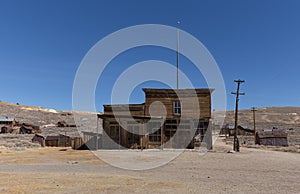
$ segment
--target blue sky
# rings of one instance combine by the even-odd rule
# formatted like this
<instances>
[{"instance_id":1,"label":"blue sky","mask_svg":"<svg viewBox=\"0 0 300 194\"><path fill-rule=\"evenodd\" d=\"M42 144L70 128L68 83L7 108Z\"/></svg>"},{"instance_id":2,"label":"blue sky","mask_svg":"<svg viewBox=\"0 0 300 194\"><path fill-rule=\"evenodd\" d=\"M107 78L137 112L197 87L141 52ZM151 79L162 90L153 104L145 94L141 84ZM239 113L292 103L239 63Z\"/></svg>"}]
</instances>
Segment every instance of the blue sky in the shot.
<instances>
[{"instance_id":1,"label":"blue sky","mask_svg":"<svg viewBox=\"0 0 300 194\"><path fill-rule=\"evenodd\" d=\"M238 78L247 80L240 89L247 94L241 97L240 104L240 109L247 109L253 106L259 107L270 106L300 106L299 100L300 66L300 1L294 0L281 1L277 0L231 0L225 1L221 0L161 1L157 0L145 1L133 0L121 1L110 1L42 0L30 1L0 0L0 65L1 69L0 84L1 95L0 100L9 102L53 108L61 110L72 110L72 92L74 77L82 59L92 46L106 36L113 32L129 26L143 24L161 24L175 26L177 21L181 21L180 28L194 36L202 42L214 57L222 73L225 83L227 93L227 109L234 109L234 96L229 93L237 88L233 80ZM119 56L112 62L112 66L106 70L106 75L98 84L96 95L96 108L101 111L103 103L109 103L112 84L125 67L137 62L147 59L155 59L175 63L175 56L173 52L166 50L162 51L154 48L141 48L131 50ZM135 90L130 102L143 103L143 94L138 88L161 86L156 83L144 83ZM207 87L201 76L197 79L191 75L196 87ZM188 62L181 56L181 66ZM191 73L195 72L192 67L184 70Z\"/></svg>"}]
</instances>

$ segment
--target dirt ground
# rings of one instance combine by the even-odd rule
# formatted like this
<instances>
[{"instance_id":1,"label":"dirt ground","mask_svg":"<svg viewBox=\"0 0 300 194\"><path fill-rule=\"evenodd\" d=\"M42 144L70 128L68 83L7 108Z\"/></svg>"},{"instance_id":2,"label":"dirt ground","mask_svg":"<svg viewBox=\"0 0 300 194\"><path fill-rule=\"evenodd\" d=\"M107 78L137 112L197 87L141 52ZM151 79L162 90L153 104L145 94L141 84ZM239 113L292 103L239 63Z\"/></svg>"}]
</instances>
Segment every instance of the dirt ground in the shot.
<instances>
[{"instance_id":1,"label":"dirt ground","mask_svg":"<svg viewBox=\"0 0 300 194\"><path fill-rule=\"evenodd\" d=\"M226 145L219 139L214 146L214 150L203 155L196 151L187 150L178 157L165 165L154 169L137 171L120 169L112 166L100 160L91 151L76 151L69 148L65 149L59 148L37 148L14 152L5 150L0 153L0 193L299 193L300 189L300 154L247 148L241 148L240 153L230 153L231 146ZM127 158L115 157L122 163L135 161L131 156L132 153L136 156L138 152L126 152ZM97 154L125 155L126 151L118 151L123 153L121 154L115 151L107 151L104 153L98 152ZM148 154L156 155L159 151L148 151ZM175 151L170 150L161 152L168 154ZM127 159L131 157L131 161Z\"/></svg>"}]
</instances>

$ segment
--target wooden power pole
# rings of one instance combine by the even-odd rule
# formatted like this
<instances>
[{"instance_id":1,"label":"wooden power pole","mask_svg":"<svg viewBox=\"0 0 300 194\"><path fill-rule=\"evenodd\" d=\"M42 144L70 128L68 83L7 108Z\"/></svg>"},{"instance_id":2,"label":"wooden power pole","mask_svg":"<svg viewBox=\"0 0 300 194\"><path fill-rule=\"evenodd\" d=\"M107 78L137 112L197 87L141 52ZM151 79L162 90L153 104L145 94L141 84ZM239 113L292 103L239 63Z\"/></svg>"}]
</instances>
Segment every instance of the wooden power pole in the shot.
<instances>
[{"instance_id":1,"label":"wooden power pole","mask_svg":"<svg viewBox=\"0 0 300 194\"><path fill-rule=\"evenodd\" d=\"M237 86L237 90L236 92L232 92L232 94L236 95L236 99L235 114L235 124L234 135L234 139L233 150L239 152L239 142L237 137L237 133L238 119L238 109L239 95L245 95L245 93L241 93L239 92L240 88L240 84L246 81L242 80L238 79L240 80L234 80L235 83L236 81L238 85Z\"/></svg>"},{"instance_id":2,"label":"wooden power pole","mask_svg":"<svg viewBox=\"0 0 300 194\"><path fill-rule=\"evenodd\" d=\"M255 111L257 111L255 107L252 107L251 111L253 112L253 117L254 131L254 144L256 144L256 124L255 115Z\"/></svg>"}]
</instances>

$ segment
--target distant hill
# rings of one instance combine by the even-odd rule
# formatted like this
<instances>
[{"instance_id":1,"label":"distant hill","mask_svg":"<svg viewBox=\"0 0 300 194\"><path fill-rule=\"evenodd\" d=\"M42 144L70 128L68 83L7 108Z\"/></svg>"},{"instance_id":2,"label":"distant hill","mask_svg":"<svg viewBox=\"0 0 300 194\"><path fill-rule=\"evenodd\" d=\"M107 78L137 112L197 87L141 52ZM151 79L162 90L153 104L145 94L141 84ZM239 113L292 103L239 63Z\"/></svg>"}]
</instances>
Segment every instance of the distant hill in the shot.
<instances>
[{"instance_id":1,"label":"distant hill","mask_svg":"<svg viewBox=\"0 0 300 194\"><path fill-rule=\"evenodd\" d=\"M288 134L288 139L289 145L300 145L300 107L266 107L264 108L258 108L256 112L255 111L256 129L258 130L271 129L275 127L279 129L285 129ZM213 111L213 121L215 125L215 130L219 130L222 124L221 123L223 119L225 124L234 125L234 115L235 115L234 111L226 111L226 113L219 111ZM253 129L253 112L250 110L240 110L238 116L238 125L241 125L249 129ZM224 120L224 115L226 115Z\"/></svg>"},{"instance_id":2,"label":"distant hill","mask_svg":"<svg viewBox=\"0 0 300 194\"><path fill-rule=\"evenodd\" d=\"M95 121L96 117L96 113L77 112L75 113L71 111L58 111L53 109L49 109L40 107L29 106L4 102L0 102L0 116L11 117L15 118L17 122L22 123L26 123L34 125L41 127L43 135L56 135L60 133L63 134L67 133L69 135L78 135L77 127L57 127L58 121L70 125L76 125L76 122L74 120L74 114L76 114L76 118L80 120L80 123L77 124L81 131L85 129L91 131L96 130L96 122L90 122Z\"/></svg>"},{"instance_id":3,"label":"distant hill","mask_svg":"<svg viewBox=\"0 0 300 194\"><path fill-rule=\"evenodd\" d=\"M274 127L285 129L289 129L291 128L296 129L300 129L300 107L265 107L263 108L257 108L257 111L255 112L256 118L256 125L257 129L270 129ZM239 125L243 125L249 128L253 129L253 113L250 109L248 110L239 110L238 119ZM229 124L234 125L234 111L231 110L226 112L225 124ZM215 122L219 124L222 119L223 112L219 111L214 111L213 117L215 118Z\"/></svg>"},{"instance_id":4,"label":"distant hill","mask_svg":"<svg viewBox=\"0 0 300 194\"><path fill-rule=\"evenodd\" d=\"M60 111L39 107L20 105L4 102L0 102L0 116L13 117L20 123L29 123L40 126L56 125L58 121L62 121L63 120L67 123L74 123L74 113L71 111ZM256 125L258 129L269 129L274 127L287 129L292 128L300 128L300 107L266 107L264 108L258 108L256 112ZM225 112L217 111L212 111L212 116L215 124L221 124L222 118L225 124L234 125L234 110L228 110L225 114L225 121L223 116ZM239 125L247 126L249 128L253 128L253 114L251 110L239 110ZM91 127L88 122L91 117L95 117L95 113L91 113L77 112L76 114L83 118L80 123L87 127Z\"/></svg>"}]
</instances>

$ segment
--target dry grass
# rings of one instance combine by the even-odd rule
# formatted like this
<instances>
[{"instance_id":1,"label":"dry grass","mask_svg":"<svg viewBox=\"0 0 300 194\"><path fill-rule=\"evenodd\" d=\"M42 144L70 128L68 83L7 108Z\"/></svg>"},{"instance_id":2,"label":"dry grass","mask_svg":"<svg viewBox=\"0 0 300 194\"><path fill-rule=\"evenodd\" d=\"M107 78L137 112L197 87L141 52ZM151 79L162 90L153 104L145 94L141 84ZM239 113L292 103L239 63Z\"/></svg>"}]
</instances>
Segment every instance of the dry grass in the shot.
<instances>
[{"instance_id":1,"label":"dry grass","mask_svg":"<svg viewBox=\"0 0 300 194\"><path fill-rule=\"evenodd\" d=\"M63 152L64 149L56 147L45 147L47 148L26 149L28 150L18 151L8 151L0 154L1 157L0 164L46 164L55 162L56 163L64 163L72 161L76 161L81 163L82 164L98 164L105 164L100 160L91 152L86 150L78 151L68 148L64 151Z\"/></svg>"}]
</instances>

